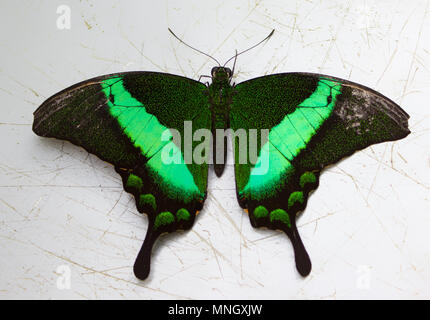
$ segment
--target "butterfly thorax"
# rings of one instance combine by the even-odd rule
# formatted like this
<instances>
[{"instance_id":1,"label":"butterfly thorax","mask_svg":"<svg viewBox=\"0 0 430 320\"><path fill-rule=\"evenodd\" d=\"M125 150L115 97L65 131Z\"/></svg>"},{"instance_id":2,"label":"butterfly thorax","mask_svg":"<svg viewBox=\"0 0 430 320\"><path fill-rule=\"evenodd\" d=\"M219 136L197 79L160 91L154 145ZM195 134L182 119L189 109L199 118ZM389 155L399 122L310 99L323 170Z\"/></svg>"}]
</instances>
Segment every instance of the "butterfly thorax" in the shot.
<instances>
[{"instance_id":1,"label":"butterfly thorax","mask_svg":"<svg viewBox=\"0 0 430 320\"><path fill-rule=\"evenodd\" d=\"M224 165L226 160L226 155L227 137L218 135L218 140L217 137L217 129L225 130L230 127L229 120L229 116L232 99L233 88L230 82L232 74L230 68L216 67L212 69L212 84L209 85L208 89L209 107L211 111L212 120L213 146L213 159L214 167L217 177L221 175L224 169Z\"/></svg>"}]
</instances>

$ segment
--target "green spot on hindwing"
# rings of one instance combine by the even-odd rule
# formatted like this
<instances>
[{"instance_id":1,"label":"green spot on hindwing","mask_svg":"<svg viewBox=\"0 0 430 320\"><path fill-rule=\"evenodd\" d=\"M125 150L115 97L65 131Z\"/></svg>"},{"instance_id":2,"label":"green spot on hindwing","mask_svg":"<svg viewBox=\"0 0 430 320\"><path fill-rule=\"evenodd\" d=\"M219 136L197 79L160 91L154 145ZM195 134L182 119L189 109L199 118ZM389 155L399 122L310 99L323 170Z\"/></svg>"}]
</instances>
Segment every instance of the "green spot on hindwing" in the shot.
<instances>
[{"instance_id":1,"label":"green spot on hindwing","mask_svg":"<svg viewBox=\"0 0 430 320\"><path fill-rule=\"evenodd\" d=\"M178 210L176 214L176 217L178 221L183 220L188 221L191 217L191 216L188 210L184 208L182 208Z\"/></svg>"},{"instance_id":2,"label":"green spot on hindwing","mask_svg":"<svg viewBox=\"0 0 430 320\"><path fill-rule=\"evenodd\" d=\"M155 197L151 194L143 194L145 195L140 195L139 200L139 206L142 207L150 207L154 210L156 210L156 201Z\"/></svg>"},{"instance_id":3,"label":"green spot on hindwing","mask_svg":"<svg viewBox=\"0 0 430 320\"><path fill-rule=\"evenodd\" d=\"M303 204L304 202L304 196L302 191L296 191L291 193L288 199L288 209L295 205L297 203Z\"/></svg>"},{"instance_id":4,"label":"green spot on hindwing","mask_svg":"<svg viewBox=\"0 0 430 320\"><path fill-rule=\"evenodd\" d=\"M270 221L272 222L279 221L285 224L289 227L291 227L291 224L288 213L285 210L281 209L275 209L277 210L273 210L270 214Z\"/></svg>"},{"instance_id":5,"label":"green spot on hindwing","mask_svg":"<svg viewBox=\"0 0 430 320\"><path fill-rule=\"evenodd\" d=\"M175 219L174 215L170 212L168 211L164 211L166 212L162 212L156 216L154 223L154 228L156 229L162 226L165 226L170 224L174 222L175 220Z\"/></svg>"},{"instance_id":6,"label":"green spot on hindwing","mask_svg":"<svg viewBox=\"0 0 430 320\"><path fill-rule=\"evenodd\" d=\"M131 173L127 179L126 186L126 187L135 189L136 190L139 192L141 191L143 186L143 182L141 178L136 175L132 174Z\"/></svg>"},{"instance_id":7,"label":"green spot on hindwing","mask_svg":"<svg viewBox=\"0 0 430 320\"><path fill-rule=\"evenodd\" d=\"M264 206L260 205L261 206L257 206L254 210L253 213L255 217L256 218L263 218L268 216L268 211Z\"/></svg>"},{"instance_id":8,"label":"green spot on hindwing","mask_svg":"<svg viewBox=\"0 0 430 320\"><path fill-rule=\"evenodd\" d=\"M310 172L305 172L300 176L300 180L299 184L301 188L304 188L306 184L312 184L316 183L316 177L314 173Z\"/></svg>"}]
</instances>

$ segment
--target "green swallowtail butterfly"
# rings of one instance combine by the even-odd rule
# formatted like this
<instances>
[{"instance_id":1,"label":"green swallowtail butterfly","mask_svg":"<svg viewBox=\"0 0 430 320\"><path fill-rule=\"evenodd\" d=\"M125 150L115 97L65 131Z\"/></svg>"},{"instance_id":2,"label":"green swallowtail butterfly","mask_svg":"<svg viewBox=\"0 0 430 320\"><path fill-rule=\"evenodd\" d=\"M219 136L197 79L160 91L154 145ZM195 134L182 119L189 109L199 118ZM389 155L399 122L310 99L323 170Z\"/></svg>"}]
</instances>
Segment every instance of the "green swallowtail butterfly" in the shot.
<instances>
[{"instance_id":1,"label":"green swallowtail butterfly","mask_svg":"<svg viewBox=\"0 0 430 320\"><path fill-rule=\"evenodd\" d=\"M33 131L41 136L68 140L112 164L122 178L124 189L135 197L137 210L148 214L148 231L134 266L134 274L141 280L149 275L152 246L161 233L190 229L205 200L210 159L214 159L214 169L217 176L222 174L225 166L226 142L225 135L218 137L217 133L229 128L234 131L233 143L236 189L238 202L248 215L253 227L265 227L284 231L293 244L297 269L302 276L308 275L311 269L311 262L300 238L296 224L297 215L305 209L310 192L318 187L320 173L323 168L372 144L401 139L408 135L408 115L395 103L376 91L355 83L326 75L306 73L283 73L264 76L232 85L233 70L219 64L211 70L211 84L171 74L152 72L127 72L100 76L74 85L47 99L34 113ZM208 129L212 136L212 156L194 136L203 138ZM237 135L238 131L250 138L242 145ZM206 161L195 161L191 155L198 153ZM251 155L251 148L257 157L242 157L244 153Z\"/></svg>"}]
</instances>

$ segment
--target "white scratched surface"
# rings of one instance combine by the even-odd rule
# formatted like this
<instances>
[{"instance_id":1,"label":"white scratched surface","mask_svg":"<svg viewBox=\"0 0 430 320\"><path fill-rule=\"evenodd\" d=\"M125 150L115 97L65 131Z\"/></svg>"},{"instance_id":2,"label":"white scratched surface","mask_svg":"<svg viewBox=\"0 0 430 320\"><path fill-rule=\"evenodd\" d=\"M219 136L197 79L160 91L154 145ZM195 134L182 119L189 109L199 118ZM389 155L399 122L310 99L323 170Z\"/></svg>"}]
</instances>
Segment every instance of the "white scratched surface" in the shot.
<instances>
[{"instance_id":1,"label":"white scratched surface","mask_svg":"<svg viewBox=\"0 0 430 320\"><path fill-rule=\"evenodd\" d=\"M362 0L314 1L251 0L247 1L3 1L0 7L0 298L85 299L119 298L124 299L224 298L263 299L430 298L430 45L430 9L428 1L366 1ZM270 73L298 71L323 73L351 80L373 88L399 103L410 115L411 135L400 141L375 145L357 153L322 173L319 189L311 197L307 208L297 223L313 264L312 274L302 279L295 269L292 247L287 237L279 232L254 229L236 202L232 166L220 180L210 173L208 199L192 230L159 238L154 251L150 277L145 281L136 280L132 272L132 266L146 232L147 218L137 212L132 197L123 191L120 179L111 165L69 143L37 137L31 130L32 113L46 98L72 84L101 74L133 70L149 70L173 73L196 79L214 66L211 60L185 47L167 33L168 26L189 43L223 61L231 57L236 49L244 49L262 39L275 27L276 32L266 44L238 58L235 82ZM71 8L71 30L58 30L56 23L58 6L64 4ZM71 270L70 289L57 286L60 265Z\"/></svg>"}]
</instances>

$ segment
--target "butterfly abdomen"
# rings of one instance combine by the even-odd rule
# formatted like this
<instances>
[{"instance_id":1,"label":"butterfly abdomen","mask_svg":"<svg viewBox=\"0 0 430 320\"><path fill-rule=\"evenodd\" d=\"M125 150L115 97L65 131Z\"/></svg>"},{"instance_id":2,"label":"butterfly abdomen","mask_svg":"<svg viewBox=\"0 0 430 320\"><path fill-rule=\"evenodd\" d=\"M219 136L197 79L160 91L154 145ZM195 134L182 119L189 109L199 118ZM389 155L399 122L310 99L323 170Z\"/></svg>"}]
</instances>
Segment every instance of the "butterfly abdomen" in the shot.
<instances>
[{"instance_id":1,"label":"butterfly abdomen","mask_svg":"<svg viewBox=\"0 0 430 320\"><path fill-rule=\"evenodd\" d=\"M212 125L213 147L213 158L214 170L217 176L221 176L224 170L227 157L227 141L226 130L230 127L229 120L229 116L231 101L232 87L227 83L222 84L214 83L209 88L209 103L212 116Z\"/></svg>"}]
</instances>

